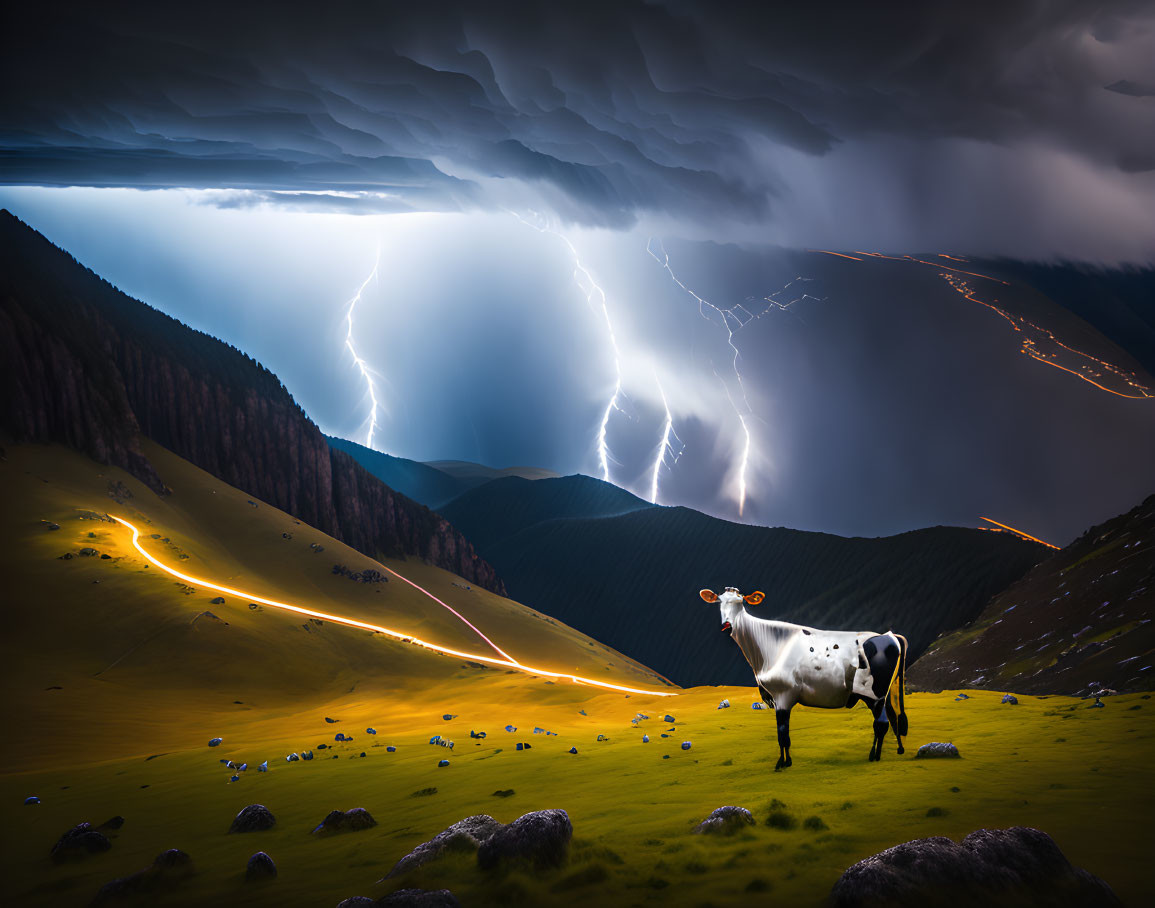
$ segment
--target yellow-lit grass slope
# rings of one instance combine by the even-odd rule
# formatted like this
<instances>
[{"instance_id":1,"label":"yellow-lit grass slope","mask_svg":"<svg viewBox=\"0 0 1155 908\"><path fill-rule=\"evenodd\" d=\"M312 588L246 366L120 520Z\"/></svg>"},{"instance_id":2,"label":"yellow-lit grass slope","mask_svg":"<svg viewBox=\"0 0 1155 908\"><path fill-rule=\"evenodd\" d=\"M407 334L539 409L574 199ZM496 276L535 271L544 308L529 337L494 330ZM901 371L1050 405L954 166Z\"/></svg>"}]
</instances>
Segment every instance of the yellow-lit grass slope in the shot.
<instances>
[{"instance_id":1,"label":"yellow-lit grass slope","mask_svg":"<svg viewBox=\"0 0 1155 908\"><path fill-rule=\"evenodd\" d=\"M199 873L163 904L332 905L353 894L378 896L407 885L453 889L464 904L747 904L752 898L817 905L846 865L898 842L930 834L959 837L980 826L1033 825L1050 833L1074 862L1106 878L1126 901L1141 903L1151 846L1153 702L1134 695L1108 699L1104 710L1068 699L1021 697L1019 706L1003 706L994 693L908 696L912 734L907 755L896 758L890 741L880 765L865 762L871 736L867 711L794 711L794 767L777 775L772 713L751 710L752 688L699 688L666 698L614 693L463 662L370 634L250 604L173 582L130 548L128 531L90 515L116 513L141 526L149 551L189 573L260 595L377 623L480 654L486 646L454 617L402 582L363 585L330 573L335 562L359 571L372 561L154 447L147 452L175 492L163 501L126 475L59 448L10 448L0 470L6 729L0 792L4 835L0 896L21 905L86 905L102 883L143 868L165 847L190 852ZM544 616L412 560L386 563L448 601L520 661L635 686L670 689L643 667ZM400 856L461 817L486 812L503 821L546 806L566 808L576 828L570 863L556 872L486 876L465 856L449 857L401 879L378 883ZM60 867L47 860L54 839L78 821L101 822L118 813L126 818L110 852ZM710 810L725 803L749 807L760 823L732 839L706 839L689 832ZM379 822L375 829L319 840L308 833L332 808L366 807ZM227 836L232 816L250 802L266 804L278 818L275 830ZM242 879L246 859L260 849L274 857L281 875L255 888ZM918 743L953 740L964 755L959 761L914 761ZM220 759L250 764L235 784ZM58 558L88 546L112 557ZM452 751L427 743L436 733L456 741ZM313 750L313 761L286 763L287 753ZM638 711L652 717L632 728Z\"/></svg>"}]
</instances>

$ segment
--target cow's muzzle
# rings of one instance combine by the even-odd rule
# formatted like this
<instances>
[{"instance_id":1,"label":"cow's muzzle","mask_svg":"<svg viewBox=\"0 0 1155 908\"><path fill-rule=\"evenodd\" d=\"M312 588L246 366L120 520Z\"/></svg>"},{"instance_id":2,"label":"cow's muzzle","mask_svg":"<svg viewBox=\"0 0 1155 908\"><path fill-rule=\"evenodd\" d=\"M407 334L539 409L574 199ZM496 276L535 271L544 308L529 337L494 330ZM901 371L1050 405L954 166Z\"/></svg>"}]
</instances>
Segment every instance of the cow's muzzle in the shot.
<instances>
[{"instance_id":1,"label":"cow's muzzle","mask_svg":"<svg viewBox=\"0 0 1155 908\"><path fill-rule=\"evenodd\" d=\"M732 632L732 627L730 622L726 620L721 627L721 631L725 633L728 632Z\"/></svg>"}]
</instances>

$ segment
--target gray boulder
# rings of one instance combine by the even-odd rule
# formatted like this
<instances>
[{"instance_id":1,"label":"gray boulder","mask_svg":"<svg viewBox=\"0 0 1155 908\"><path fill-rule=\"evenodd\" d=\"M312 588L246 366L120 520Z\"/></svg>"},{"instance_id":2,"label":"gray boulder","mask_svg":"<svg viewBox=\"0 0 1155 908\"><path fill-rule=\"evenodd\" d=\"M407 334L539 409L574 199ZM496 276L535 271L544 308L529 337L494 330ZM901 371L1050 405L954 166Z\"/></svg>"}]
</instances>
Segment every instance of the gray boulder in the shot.
<instances>
[{"instance_id":1,"label":"gray boulder","mask_svg":"<svg viewBox=\"0 0 1155 908\"><path fill-rule=\"evenodd\" d=\"M1001 703L1005 704L1014 705L1018 705L1018 699L1013 695L1007 692L1002 698Z\"/></svg>"},{"instance_id":2,"label":"gray boulder","mask_svg":"<svg viewBox=\"0 0 1155 908\"><path fill-rule=\"evenodd\" d=\"M986 908L1009 908L1023 906L1064 908L1077 905L1081 908L1118 908L1121 904L1107 884L1086 871L1072 866L1049 836L1038 830L1021 826L1007 829L979 829L957 844L944 836L915 840L891 848L851 866L833 886L829 902L832 908L956 908L960 905L982 905Z\"/></svg>"},{"instance_id":3,"label":"gray boulder","mask_svg":"<svg viewBox=\"0 0 1155 908\"><path fill-rule=\"evenodd\" d=\"M256 881L274 879L277 875L277 868L271 857L264 852L257 852L250 857L247 863L245 876L247 881Z\"/></svg>"},{"instance_id":4,"label":"gray boulder","mask_svg":"<svg viewBox=\"0 0 1155 908\"><path fill-rule=\"evenodd\" d=\"M373 908L377 903L374 899L364 896L354 896L342 900L335 908Z\"/></svg>"},{"instance_id":5,"label":"gray boulder","mask_svg":"<svg viewBox=\"0 0 1155 908\"><path fill-rule=\"evenodd\" d=\"M450 891L445 889L439 890L405 889L400 890L378 900L375 904L384 908L460 908L460 903Z\"/></svg>"},{"instance_id":6,"label":"gray boulder","mask_svg":"<svg viewBox=\"0 0 1155 908\"><path fill-rule=\"evenodd\" d=\"M229 828L229 833L245 833L270 829L277 823L274 816L265 806L258 804L253 804L244 808L237 814Z\"/></svg>"},{"instance_id":7,"label":"gray boulder","mask_svg":"<svg viewBox=\"0 0 1155 908\"><path fill-rule=\"evenodd\" d=\"M430 840L418 846L399 860L384 879L389 879L414 869L448 852L457 851L477 851L480 845L504 826L500 822L487 815L475 815L464 819L455 823Z\"/></svg>"},{"instance_id":8,"label":"gray boulder","mask_svg":"<svg viewBox=\"0 0 1155 908\"><path fill-rule=\"evenodd\" d=\"M565 860L573 833L572 823L564 809L547 809L526 814L498 830L479 846L478 853L478 865L483 869L491 869L511 860L525 860L540 868L560 865Z\"/></svg>"},{"instance_id":9,"label":"gray boulder","mask_svg":"<svg viewBox=\"0 0 1155 908\"><path fill-rule=\"evenodd\" d=\"M723 806L716 809L691 831L696 834L702 833L731 835L745 827L755 825L755 820L750 811L746 808L734 806Z\"/></svg>"},{"instance_id":10,"label":"gray boulder","mask_svg":"<svg viewBox=\"0 0 1155 908\"><path fill-rule=\"evenodd\" d=\"M368 811L363 808L353 808L347 811L333 810L312 830L312 834L323 837L362 830L374 827L378 824Z\"/></svg>"},{"instance_id":11,"label":"gray boulder","mask_svg":"<svg viewBox=\"0 0 1155 908\"><path fill-rule=\"evenodd\" d=\"M172 891L179 889L183 880L195 872L190 856L179 849L170 849L158 855L151 866L130 876L116 879L104 885L97 893L92 904L97 906L110 901L118 902L145 893Z\"/></svg>"},{"instance_id":12,"label":"gray boulder","mask_svg":"<svg viewBox=\"0 0 1155 908\"><path fill-rule=\"evenodd\" d=\"M945 742L932 742L920 746L915 756L916 759L921 758L959 758L960 754L957 748L953 743Z\"/></svg>"},{"instance_id":13,"label":"gray boulder","mask_svg":"<svg viewBox=\"0 0 1155 908\"><path fill-rule=\"evenodd\" d=\"M111 849L111 843L105 835L95 829L87 822L82 822L64 833L50 851L52 860L57 863L82 858L89 855L105 852Z\"/></svg>"}]
</instances>

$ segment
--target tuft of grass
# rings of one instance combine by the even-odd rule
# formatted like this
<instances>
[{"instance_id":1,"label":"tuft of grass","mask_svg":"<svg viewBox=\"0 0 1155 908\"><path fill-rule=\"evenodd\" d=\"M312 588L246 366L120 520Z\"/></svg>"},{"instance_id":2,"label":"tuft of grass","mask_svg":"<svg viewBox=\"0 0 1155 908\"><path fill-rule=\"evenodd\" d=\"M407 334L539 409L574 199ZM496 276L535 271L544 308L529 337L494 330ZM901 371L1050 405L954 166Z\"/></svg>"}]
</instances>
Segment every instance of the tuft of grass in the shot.
<instances>
[{"instance_id":1,"label":"tuft of grass","mask_svg":"<svg viewBox=\"0 0 1155 908\"><path fill-rule=\"evenodd\" d=\"M512 796L516 793L514 789L504 789L500 790L495 790L492 795L494 797L507 798Z\"/></svg>"},{"instance_id":2,"label":"tuft of grass","mask_svg":"<svg viewBox=\"0 0 1155 908\"><path fill-rule=\"evenodd\" d=\"M744 891L748 893L757 893L768 892L772 887L771 883L761 878L753 878L746 886Z\"/></svg>"},{"instance_id":3,"label":"tuft of grass","mask_svg":"<svg viewBox=\"0 0 1155 908\"><path fill-rule=\"evenodd\" d=\"M795 829L798 825L797 818L792 814L783 810L772 810L764 823L768 826L784 830L790 830Z\"/></svg>"},{"instance_id":4,"label":"tuft of grass","mask_svg":"<svg viewBox=\"0 0 1155 908\"><path fill-rule=\"evenodd\" d=\"M829 829L825 821L817 815L814 815L806 818L803 822L804 828L811 831L821 831Z\"/></svg>"},{"instance_id":5,"label":"tuft of grass","mask_svg":"<svg viewBox=\"0 0 1155 908\"><path fill-rule=\"evenodd\" d=\"M949 811L944 808L935 806L928 809L926 813L926 817L942 817L947 815Z\"/></svg>"},{"instance_id":6,"label":"tuft of grass","mask_svg":"<svg viewBox=\"0 0 1155 908\"><path fill-rule=\"evenodd\" d=\"M610 876L609 872L603 864L594 863L564 877L551 886L551 890L555 892L563 892L587 886L604 883Z\"/></svg>"},{"instance_id":7,"label":"tuft of grass","mask_svg":"<svg viewBox=\"0 0 1155 908\"><path fill-rule=\"evenodd\" d=\"M438 789L435 787L427 787L413 792L409 797L413 798L430 796L438 793Z\"/></svg>"}]
</instances>

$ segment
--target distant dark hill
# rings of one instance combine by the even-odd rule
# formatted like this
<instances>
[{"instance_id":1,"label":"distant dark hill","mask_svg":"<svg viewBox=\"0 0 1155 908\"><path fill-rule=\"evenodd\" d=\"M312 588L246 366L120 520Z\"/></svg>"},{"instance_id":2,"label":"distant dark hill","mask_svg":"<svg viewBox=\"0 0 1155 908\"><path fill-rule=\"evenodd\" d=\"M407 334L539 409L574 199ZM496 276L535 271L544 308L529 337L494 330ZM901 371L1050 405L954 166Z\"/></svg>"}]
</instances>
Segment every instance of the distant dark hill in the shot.
<instances>
[{"instance_id":1,"label":"distant dark hill","mask_svg":"<svg viewBox=\"0 0 1155 908\"><path fill-rule=\"evenodd\" d=\"M477 484L456 478L438 469L423 463L378 452L345 439L327 436L326 440L330 446L346 453L372 474L396 491L432 509L437 509Z\"/></svg>"},{"instance_id":2,"label":"distant dark hill","mask_svg":"<svg viewBox=\"0 0 1155 908\"><path fill-rule=\"evenodd\" d=\"M1039 565L992 600L972 626L944 635L912 666L907 678L918 687L935 689L965 687L1033 693L1085 694L1097 686L1129 691L1155 689L1155 523L1155 498L1154 494L1131 511L1086 531L1080 538Z\"/></svg>"},{"instance_id":3,"label":"distant dark hill","mask_svg":"<svg viewBox=\"0 0 1155 908\"><path fill-rule=\"evenodd\" d=\"M846 538L825 534L733 524L684 508L655 507L599 480L579 476L533 482L503 479L470 491L442 511L476 543L479 552L500 572L512 596L616 648L683 685L752 683L750 670L732 641L720 632L717 609L703 603L696 594L703 587L765 591L767 600L754 613L824 627L885 630L892 627L908 637L917 656L937 635L974 619L991 598L1044 557L1046 548L1003 534L939 527L883 538Z\"/></svg>"},{"instance_id":4,"label":"distant dark hill","mask_svg":"<svg viewBox=\"0 0 1155 908\"><path fill-rule=\"evenodd\" d=\"M439 515L393 491L343 452L332 448L274 375L243 353L123 294L7 212L0 211L0 436L11 442L63 443L101 462L123 467L163 495L165 481L141 451L140 437L147 437L227 483L269 503L366 554L416 555L495 592L504 592L500 579L467 541Z\"/></svg>"},{"instance_id":5,"label":"distant dark hill","mask_svg":"<svg viewBox=\"0 0 1155 908\"><path fill-rule=\"evenodd\" d=\"M492 480L512 476L533 480L548 478L558 478L558 474L543 468L522 466L503 468L494 468L485 465L467 461L441 460L426 462L426 465L439 470L455 478L468 483L473 487Z\"/></svg>"},{"instance_id":6,"label":"distant dark hill","mask_svg":"<svg viewBox=\"0 0 1155 908\"><path fill-rule=\"evenodd\" d=\"M471 490L441 509L441 513L470 538L479 549L493 546L525 529L549 520L612 517L655 506L625 490L606 482L582 474L552 479L529 480L512 476L490 482Z\"/></svg>"}]
</instances>

